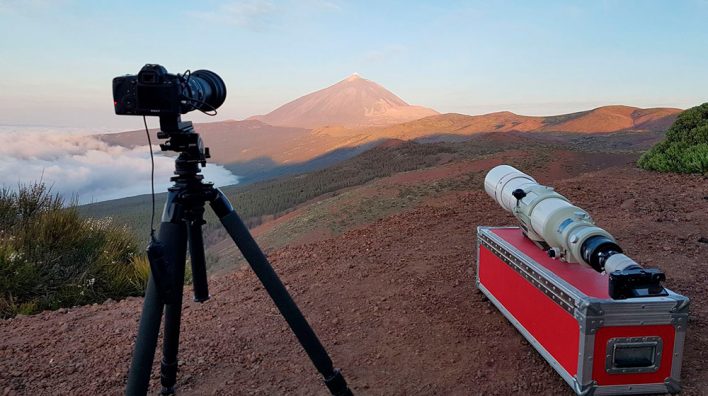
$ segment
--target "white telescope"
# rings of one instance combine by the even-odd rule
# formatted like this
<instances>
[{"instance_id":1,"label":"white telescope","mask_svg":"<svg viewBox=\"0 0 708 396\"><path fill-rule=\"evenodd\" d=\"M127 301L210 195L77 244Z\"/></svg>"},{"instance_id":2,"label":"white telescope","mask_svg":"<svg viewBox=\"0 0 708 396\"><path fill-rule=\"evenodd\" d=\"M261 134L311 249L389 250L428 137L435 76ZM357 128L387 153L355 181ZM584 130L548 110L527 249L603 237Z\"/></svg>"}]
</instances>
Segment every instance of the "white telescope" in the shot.
<instances>
[{"instance_id":1,"label":"white telescope","mask_svg":"<svg viewBox=\"0 0 708 396\"><path fill-rule=\"evenodd\" d=\"M611 234L595 225L589 214L584 210L571 204L568 199L554 191L553 188L538 184L532 177L508 165L499 165L488 172L484 183L487 194L494 199L506 210L512 213L520 222L525 235L550 256L571 263L579 263L587 265L598 271L610 274L610 293L613 298L655 296L667 292L659 285L666 277L661 271L654 269L644 269L633 260L625 255ZM620 297L612 296L614 288L615 295Z\"/></svg>"}]
</instances>

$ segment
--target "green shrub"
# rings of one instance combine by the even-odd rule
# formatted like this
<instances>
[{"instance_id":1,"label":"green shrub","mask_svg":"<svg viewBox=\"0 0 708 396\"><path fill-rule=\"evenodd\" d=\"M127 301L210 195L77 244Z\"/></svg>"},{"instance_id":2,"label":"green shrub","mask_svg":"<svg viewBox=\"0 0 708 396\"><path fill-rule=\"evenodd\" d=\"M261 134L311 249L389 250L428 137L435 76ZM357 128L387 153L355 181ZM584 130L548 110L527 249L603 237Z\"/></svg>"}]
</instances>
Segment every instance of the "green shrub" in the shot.
<instances>
[{"instance_id":1,"label":"green shrub","mask_svg":"<svg viewBox=\"0 0 708 396\"><path fill-rule=\"evenodd\" d=\"M42 182L28 185L21 185L16 192L6 188L0 189L0 317L8 317L19 313L30 314L43 310L104 301L142 293L147 271L138 265L139 251L131 233L126 228L112 225L110 219L87 219L80 216L75 203L65 204L60 195L54 195Z\"/></svg>"},{"instance_id":2,"label":"green shrub","mask_svg":"<svg viewBox=\"0 0 708 396\"><path fill-rule=\"evenodd\" d=\"M687 110L680 114L674 123L667 132L664 140L658 143L651 149L642 155L638 162L639 166L645 169L666 172L693 173L708 174L708 102Z\"/></svg>"}]
</instances>

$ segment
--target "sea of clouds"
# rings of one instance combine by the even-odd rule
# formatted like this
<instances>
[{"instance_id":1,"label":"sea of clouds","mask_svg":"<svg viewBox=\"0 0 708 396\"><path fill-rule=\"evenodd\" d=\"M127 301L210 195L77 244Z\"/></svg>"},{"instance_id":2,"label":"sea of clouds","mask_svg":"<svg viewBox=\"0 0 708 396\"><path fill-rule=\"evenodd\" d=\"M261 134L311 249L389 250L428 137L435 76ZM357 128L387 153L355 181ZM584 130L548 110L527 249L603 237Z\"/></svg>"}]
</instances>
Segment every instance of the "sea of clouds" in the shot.
<instances>
[{"instance_id":1,"label":"sea of clouds","mask_svg":"<svg viewBox=\"0 0 708 396\"><path fill-rule=\"evenodd\" d=\"M0 126L0 187L17 189L18 185L42 181L51 187L51 191L62 195L67 200L77 197L80 204L107 200L150 193L150 157L148 145L131 148L110 145L90 135L97 132L65 128L21 127ZM161 154L159 147L155 145L153 149L155 153L155 192L164 192L171 185L169 181L174 169L174 159ZM206 180L214 182L218 186L238 184L238 177L220 165L209 164L201 170Z\"/></svg>"}]
</instances>

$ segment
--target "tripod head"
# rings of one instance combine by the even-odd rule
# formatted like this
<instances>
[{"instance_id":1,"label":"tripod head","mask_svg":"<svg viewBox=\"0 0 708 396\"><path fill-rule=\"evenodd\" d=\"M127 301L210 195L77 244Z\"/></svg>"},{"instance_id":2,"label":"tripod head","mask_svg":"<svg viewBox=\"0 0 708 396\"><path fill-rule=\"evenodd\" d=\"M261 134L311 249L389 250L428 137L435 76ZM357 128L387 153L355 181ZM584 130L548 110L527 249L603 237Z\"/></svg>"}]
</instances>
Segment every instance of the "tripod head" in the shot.
<instances>
[{"instance_id":1,"label":"tripod head","mask_svg":"<svg viewBox=\"0 0 708 396\"><path fill-rule=\"evenodd\" d=\"M166 115L160 115L160 130L156 136L161 139L169 139L164 143L160 144L161 151L173 151L181 154L177 161L184 161L201 164L202 167L206 166L206 160L210 157L209 148L204 146L202 139L195 130L191 121L182 122L180 114L170 114Z\"/></svg>"}]
</instances>

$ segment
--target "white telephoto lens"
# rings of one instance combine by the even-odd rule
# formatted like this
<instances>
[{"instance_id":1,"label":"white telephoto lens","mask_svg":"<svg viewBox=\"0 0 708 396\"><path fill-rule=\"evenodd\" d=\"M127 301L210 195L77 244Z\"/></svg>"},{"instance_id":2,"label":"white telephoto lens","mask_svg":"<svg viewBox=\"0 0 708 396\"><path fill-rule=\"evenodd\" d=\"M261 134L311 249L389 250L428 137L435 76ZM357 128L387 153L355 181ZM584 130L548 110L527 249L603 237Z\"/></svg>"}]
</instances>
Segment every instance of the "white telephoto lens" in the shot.
<instances>
[{"instance_id":1,"label":"white telephoto lens","mask_svg":"<svg viewBox=\"0 0 708 396\"><path fill-rule=\"evenodd\" d=\"M495 167L487 173L484 184L486 193L494 199L503 208L508 211L512 212L517 200L512 194L513 190L520 189L524 190L531 186L538 184L535 179L511 166L507 165L500 165Z\"/></svg>"}]
</instances>

